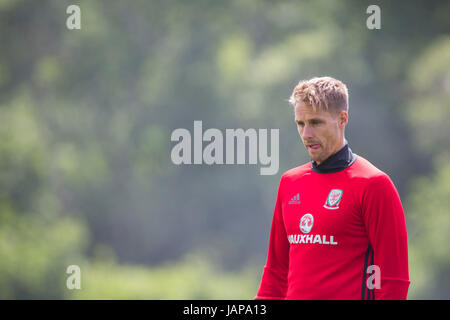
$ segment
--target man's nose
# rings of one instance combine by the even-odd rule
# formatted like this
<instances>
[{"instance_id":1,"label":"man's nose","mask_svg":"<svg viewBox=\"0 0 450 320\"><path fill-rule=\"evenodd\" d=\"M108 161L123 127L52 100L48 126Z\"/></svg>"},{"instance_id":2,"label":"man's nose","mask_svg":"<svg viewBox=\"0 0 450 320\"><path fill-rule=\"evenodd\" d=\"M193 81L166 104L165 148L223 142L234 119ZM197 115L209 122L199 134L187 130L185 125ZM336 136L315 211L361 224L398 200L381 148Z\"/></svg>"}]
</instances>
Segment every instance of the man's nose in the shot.
<instances>
[{"instance_id":1,"label":"man's nose","mask_svg":"<svg viewBox=\"0 0 450 320\"><path fill-rule=\"evenodd\" d=\"M310 126L306 125L304 127L301 135L303 140L306 141L310 140L312 137L312 131Z\"/></svg>"}]
</instances>

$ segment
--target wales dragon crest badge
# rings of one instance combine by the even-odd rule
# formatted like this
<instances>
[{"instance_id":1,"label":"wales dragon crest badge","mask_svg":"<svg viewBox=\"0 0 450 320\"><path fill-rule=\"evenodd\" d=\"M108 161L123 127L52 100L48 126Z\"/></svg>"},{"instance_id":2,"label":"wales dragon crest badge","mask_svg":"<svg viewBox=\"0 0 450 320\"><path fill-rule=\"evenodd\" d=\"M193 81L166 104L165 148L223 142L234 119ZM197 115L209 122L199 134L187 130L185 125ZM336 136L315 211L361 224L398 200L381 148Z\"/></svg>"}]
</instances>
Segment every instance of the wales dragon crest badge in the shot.
<instances>
[{"instance_id":1,"label":"wales dragon crest badge","mask_svg":"<svg viewBox=\"0 0 450 320\"><path fill-rule=\"evenodd\" d=\"M339 204L341 200L343 192L341 189L332 189L329 194L324 205L325 208L334 210L339 208Z\"/></svg>"}]
</instances>

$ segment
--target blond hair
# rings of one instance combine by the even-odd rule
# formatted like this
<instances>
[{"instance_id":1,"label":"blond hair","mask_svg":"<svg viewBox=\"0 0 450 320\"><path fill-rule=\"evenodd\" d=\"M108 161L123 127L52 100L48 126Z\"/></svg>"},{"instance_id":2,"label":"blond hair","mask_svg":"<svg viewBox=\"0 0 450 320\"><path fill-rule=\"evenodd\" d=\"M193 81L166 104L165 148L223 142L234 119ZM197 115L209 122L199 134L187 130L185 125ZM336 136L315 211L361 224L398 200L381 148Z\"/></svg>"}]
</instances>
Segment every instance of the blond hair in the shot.
<instances>
[{"instance_id":1,"label":"blond hair","mask_svg":"<svg viewBox=\"0 0 450 320\"><path fill-rule=\"evenodd\" d=\"M294 89L289 101L294 107L301 102L308 106L312 106L315 111L318 108L333 113L337 113L343 110L348 112L348 91L346 85L339 80L329 77L316 77L309 80L301 80Z\"/></svg>"}]
</instances>

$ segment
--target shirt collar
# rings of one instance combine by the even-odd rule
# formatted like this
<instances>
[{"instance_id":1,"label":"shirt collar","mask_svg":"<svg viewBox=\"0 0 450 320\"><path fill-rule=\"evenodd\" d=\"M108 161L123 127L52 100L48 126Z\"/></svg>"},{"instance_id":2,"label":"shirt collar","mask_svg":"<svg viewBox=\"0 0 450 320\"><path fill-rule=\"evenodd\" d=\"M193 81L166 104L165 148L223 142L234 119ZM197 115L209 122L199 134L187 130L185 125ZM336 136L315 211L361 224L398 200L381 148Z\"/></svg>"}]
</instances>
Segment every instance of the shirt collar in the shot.
<instances>
[{"instance_id":1,"label":"shirt collar","mask_svg":"<svg viewBox=\"0 0 450 320\"><path fill-rule=\"evenodd\" d=\"M351 165L356 159L357 155L352 152L347 143L339 151L332 155L319 165L314 161L312 161L312 170L317 173L332 173L340 171L345 169Z\"/></svg>"}]
</instances>

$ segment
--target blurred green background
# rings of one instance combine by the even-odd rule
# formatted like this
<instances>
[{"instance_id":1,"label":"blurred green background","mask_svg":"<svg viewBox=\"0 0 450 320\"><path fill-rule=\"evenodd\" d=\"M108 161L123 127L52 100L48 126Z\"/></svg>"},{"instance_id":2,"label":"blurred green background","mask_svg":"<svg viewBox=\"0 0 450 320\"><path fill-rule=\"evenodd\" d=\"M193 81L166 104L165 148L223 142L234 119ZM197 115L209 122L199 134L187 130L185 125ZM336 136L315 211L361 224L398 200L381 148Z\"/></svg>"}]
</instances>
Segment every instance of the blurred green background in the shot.
<instances>
[{"instance_id":1,"label":"blurred green background","mask_svg":"<svg viewBox=\"0 0 450 320\"><path fill-rule=\"evenodd\" d=\"M398 189L405 209L409 240L410 299L449 299L450 229L450 1L405 1L258 1L242 0L220 1L124 1L0 0L0 299L252 299L256 294L265 260L278 182L282 173L309 160L297 134L292 108L286 102L298 80L330 74L346 83L350 94L350 122L345 133L352 149L390 175ZM193 131L193 120L203 120L203 128L280 128L280 171L274 176L261 176L257 165L176 166L170 160L171 132L178 127ZM81 291L66 288L66 267L73 264L81 267ZM68 30L66 8L72 3L81 7L81 30ZM368 30L366 8L372 3L381 7L381 30Z\"/></svg>"}]
</instances>

